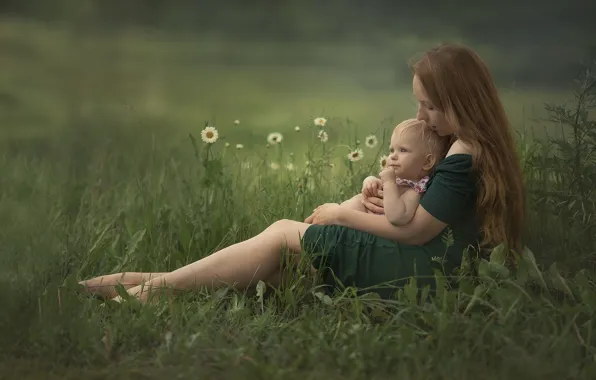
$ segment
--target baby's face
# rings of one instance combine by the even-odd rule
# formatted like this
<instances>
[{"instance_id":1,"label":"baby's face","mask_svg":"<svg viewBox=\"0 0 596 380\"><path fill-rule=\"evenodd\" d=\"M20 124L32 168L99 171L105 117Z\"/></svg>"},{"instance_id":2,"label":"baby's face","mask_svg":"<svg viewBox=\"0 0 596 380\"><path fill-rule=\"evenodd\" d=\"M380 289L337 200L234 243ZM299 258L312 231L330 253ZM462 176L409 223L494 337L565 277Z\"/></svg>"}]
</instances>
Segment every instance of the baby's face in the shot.
<instances>
[{"instance_id":1,"label":"baby's face","mask_svg":"<svg viewBox=\"0 0 596 380\"><path fill-rule=\"evenodd\" d=\"M397 177L416 181L423 177L426 173L424 166L429 156L428 146L421 132L415 127L405 129L401 128L396 128L393 133L390 144L390 152L387 161L387 166L393 167Z\"/></svg>"}]
</instances>

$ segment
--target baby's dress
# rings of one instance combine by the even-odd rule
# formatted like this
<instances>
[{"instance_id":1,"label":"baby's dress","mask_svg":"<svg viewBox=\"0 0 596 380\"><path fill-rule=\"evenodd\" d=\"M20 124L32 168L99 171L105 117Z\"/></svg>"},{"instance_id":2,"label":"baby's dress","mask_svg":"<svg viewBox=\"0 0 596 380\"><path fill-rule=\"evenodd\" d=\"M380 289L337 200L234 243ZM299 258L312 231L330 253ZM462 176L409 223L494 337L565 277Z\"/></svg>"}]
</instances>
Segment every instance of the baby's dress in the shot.
<instances>
[{"instance_id":1,"label":"baby's dress","mask_svg":"<svg viewBox=\"0 0 596 380\"><path fill-rule=\"evenodd\" d=\"M421 194L425 192L426 190L426 185L429 180L429 176L425 176L417 182L410 180L398 178L396 179L396 183L398 186L403 185L407 185L414 189L417 193ZM384 213L380 213L374 212L372 213L379 215L384 215Z\"/></svg>"}]
</instances>

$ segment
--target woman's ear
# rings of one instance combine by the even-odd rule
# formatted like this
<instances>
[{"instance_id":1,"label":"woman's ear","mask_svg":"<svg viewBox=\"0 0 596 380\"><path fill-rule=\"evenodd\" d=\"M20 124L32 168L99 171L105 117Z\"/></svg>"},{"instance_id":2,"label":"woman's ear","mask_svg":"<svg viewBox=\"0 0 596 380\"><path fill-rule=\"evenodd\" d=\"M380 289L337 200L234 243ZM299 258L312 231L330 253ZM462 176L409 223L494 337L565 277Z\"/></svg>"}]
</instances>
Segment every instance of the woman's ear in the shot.
<instances>
[{"instance_id":1,"label":"woman's ear","mask_svg":"<svg viewBox=\"0 0 596 380\"><path fill-rule=\"evenodd\" d=\"M426 159L423 165L423 169L426 171L430 171L435 165L436 161L436 156L433 154L428 154L426 157Z\"/></svg>"}]
</instances>

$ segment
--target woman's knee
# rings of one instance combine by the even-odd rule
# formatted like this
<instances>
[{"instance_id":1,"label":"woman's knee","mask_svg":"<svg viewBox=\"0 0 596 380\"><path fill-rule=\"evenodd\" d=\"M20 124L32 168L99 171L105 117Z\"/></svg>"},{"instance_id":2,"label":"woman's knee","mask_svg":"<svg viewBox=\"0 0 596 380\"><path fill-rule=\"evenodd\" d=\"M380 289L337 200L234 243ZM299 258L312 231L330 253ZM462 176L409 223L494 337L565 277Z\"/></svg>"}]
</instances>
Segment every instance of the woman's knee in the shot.
<instances>
[{"instance_id":1,"label":"woman's knee","mask_svg":"<svg viewBox=\"0 0 596 380\"><path fill-rule=\"evenodd\" d=\"M275 240L277 244L287 245L291 251L298 252L301 250L301 240L306 230L310 225L308 224L288 219L281 219L270 225L264 232L271 234L271 237Z\"/></svg>"},{"instance_id":2,"label":"woman's knee","mask_svg":"<svg viewBox=\"0 0 596 380\"><path fill-rule=\"evenodd\" d=\"M280 219L271 224L270 226L265 229L265 231L273 231L271 230L279 231L283 231L288 229L292 227L293 226L297 225L298 222L288 219Z\"/></svg>"}]
</instances>

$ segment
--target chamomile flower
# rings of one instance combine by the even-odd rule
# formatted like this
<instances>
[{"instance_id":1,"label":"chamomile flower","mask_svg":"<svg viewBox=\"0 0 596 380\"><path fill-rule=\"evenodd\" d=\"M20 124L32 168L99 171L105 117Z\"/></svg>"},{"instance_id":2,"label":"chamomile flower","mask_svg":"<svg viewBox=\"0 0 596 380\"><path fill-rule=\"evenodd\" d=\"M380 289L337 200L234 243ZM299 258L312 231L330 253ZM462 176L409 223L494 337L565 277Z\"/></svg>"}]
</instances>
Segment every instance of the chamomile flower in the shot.
<instances>
[{"instance_id":1,"label":"chamomile flower","mask_svg":"<svg viewBox=\"0 0 596 380\"><path fill-rule=\"evenodd\" d=\"M201 137L203 141L203 142L212 144L216 142L219 136L217 129L211 126L206 126L201 132Z\"/></svg>"},{"instance_id":2,"label":"chamomile flower","mask_svg":"<svg viewBox=\"0 0 596 380\"><path fill-rule=\"evenodd\" d=\"M229 141L228 143L227 141L224 145L225 147L229 147L230 145Z\"/></svg>"},{"instance_id":3,"label":"chamomile flower","mask_svg":"<svg viewBox=\"0 0 596 380\"><path fill-rule=\"evenodd\" d=\"M275 132L274 133L270 133L267 138L268 143L272 145L280 143L283 139L283 135L282 137L281 133Z\"/></svg>"},{"instance_id":4,"label":"chamomile flower","mask_svg":"<svg viewBox=\"0 0 596 380\"><path fill-rule=\"evenodd\" d=\"M328 134L324 130L320 130L318 134L318 139L319 137L320 141L324 143L328 141Z\"/></svg>"},{"instance_id":5,"label":"chamomile flower","mask_svg":"<svg viewBox=\"0 0 596 380\"><path fill-rule=\"evenodd\" d=\"M376 136L374 135L370 135L365 138L365 145L369 148L374 148L378 144L378 140Z\"/></svg>"},{"instance_id":6,"label":"chamomile flower","mask_svg":"<svg viewBox=\"0 0 596 380\"><path fill-rule=\"evenodd\" d=\"M379 158L379 162L381 170L385 168L386 167L387 161L388 156L387 155L383 155Z\"/></svg>"},{"instance_id":7,"label":"chamomile flower","mask_svg":"<svg viewBox=\"0 0 596 380\"><path fill-rule=\"evenodd\" d=\"M363 157L363 153L362 149L358 148L349 153L347 156L349 160L353 162L361 160Z\"/></svg>"},{"instance_id":8,"label":"chamomile flower","mask_svg":"<svg viewBox=\"0 0 596 380\"><path fill-rule=\"evenodd\" d=\"M314 119L314 124L317 126L324 127L327 121L327 119L322 117L319 117Z\"/></svg>"},{"instance_id":9,"label":"chamomile flower","mask_svg":"<svg viewBox=\"0 0 596 380\"><path fill-rule=\"evenodd\" d=\"M300 131L300 127L299 126L295 126L294 129L297 133L298 132Z\"/></svg>"},{"instance_id":10,"label":"chamomile flower","mask_svg":"<svg viewBox=\"0 0 596 380\"><path fill-rule=\"evenodd\" d=\"M243 149L244 147L244 145L242 144L236 144L236 149Z\"/></svg>"},{"instance_id":11,"label":"chamomile flower","mask_svg":"<svg viewBox=\"0 0 596 380\"><path fill-rule=\"evenodd\" d=\"M234 123L235 125L239 125L240 123L241 122L237 119L233 121L235 122Z\"/></svg>"}]
</instances>

